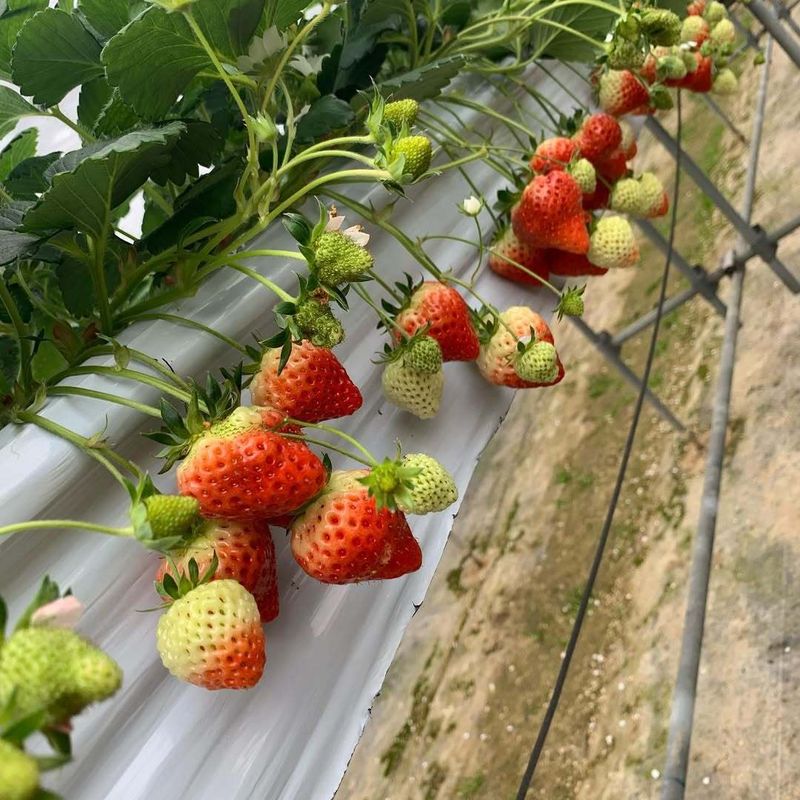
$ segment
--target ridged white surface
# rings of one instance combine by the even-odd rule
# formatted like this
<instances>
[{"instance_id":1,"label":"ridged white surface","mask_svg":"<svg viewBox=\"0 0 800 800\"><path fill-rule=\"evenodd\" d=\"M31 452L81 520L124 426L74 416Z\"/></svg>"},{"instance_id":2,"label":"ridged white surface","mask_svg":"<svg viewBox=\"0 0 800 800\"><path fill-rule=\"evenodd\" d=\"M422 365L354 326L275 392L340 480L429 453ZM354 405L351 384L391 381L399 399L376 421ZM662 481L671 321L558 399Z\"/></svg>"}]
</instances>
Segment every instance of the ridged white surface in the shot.
<instances>
[{"instance_id":1,"label":"ridged white surface","mask_svg":"<svg viewBox=\"0 0 800 800\"><path fill-rule=\"evenodd\" d=\"M404 630L427 589L449 534L453 510L410 521L425 553L422 569L400 580L348 587L323 586L306 577L294 563L284 533L276 530L282 610L279 619L267 627L268 663L261 685L245 693L205 691L174 681L161 666L153 643L158 614L137 612L155 605L152 581L156 558L131 542L77 532L57 531L19 535L0 542L0 591L9 603L13 620L46 572L89 605L79 628L122 664L126 680L118 696L79 717L74 728L76 762L47 777L46 785L72 800L135 800L149 798L328 800L334 794ZM513 393L486 384L471 364L447 364L443 410L438 419L420 422L383 402L379 369L370 362L382 345L373 314L355 300L345 319L349 338L336 351L365 396L364 406L353 418L335 423L358 436L375 454L390 454L398 437L407 451L430 451L452 470L463 496L479 454L507 411ZM127 498L101 468L58 439L28 426L0 431L0 524L39 517L88 519L114 525L126 525ZM211 279L196 298L181 304L179 311L246 342L251 331L270 333L272 295L239 273L224 272ZM45 415L87 436L104 429L117 447L155 475L154 447L138 435L153 423L131 411L88 399L63 397L47 403ZM410 200L398 202L392 220L413 237L430 233L473 237L474 223L457 212L456 204L472 192L456 170L410 189ZM180 374L199 376L236 358L212 337L160 322L137 325L122 337L129 346L167 359ZM554 297L503 282L486 272L476 289L500 307L526 302L549 316ZM370 229L377 270L390 279L421 272L404 250L380 229ZM436 242L427 248L440 267L468 276L475 264L475 250L450 242ZM116 392L154 403L155 393L135 383L90 377L72 383ZM498 176L481 164L472 164L469 176L491 200L500 185ZM254 263L289 289L293 284L292 267L273 260ZM548 81L540 86L568 113L574 102ZM291 247L282 229L274 229L258 243L262 246ZM474 81L468 96L508 109ZM565 70L560 72L579 96L586 86ZM368 197L379 206L388 195L378 187ZM164 491L175 487L171 474L157 479ZM498 124L482 119L497 131L496 144L506 140ZM47 145L63 147L68 143L47 137ZM48 124L46 137L58 132ZM353 466L338 458L335 466ZM352 194L363 200L363 187Z\"/></svg>"}]
</instances>

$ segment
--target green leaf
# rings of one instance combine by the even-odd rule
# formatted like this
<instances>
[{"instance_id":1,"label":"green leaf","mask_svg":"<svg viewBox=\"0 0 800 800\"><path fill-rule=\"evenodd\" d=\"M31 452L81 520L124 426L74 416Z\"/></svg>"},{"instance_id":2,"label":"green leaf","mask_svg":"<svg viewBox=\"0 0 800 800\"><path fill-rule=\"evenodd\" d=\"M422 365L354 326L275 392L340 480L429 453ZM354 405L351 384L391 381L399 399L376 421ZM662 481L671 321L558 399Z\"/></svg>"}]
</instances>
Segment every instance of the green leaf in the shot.
<instances>
[{"instance_id":1,"label":"green leaf","mask_svg":"<svg viewBox=\"0 0 800 800\"><path fill-rule=\"evenodd\" d=\"M15 127L19 120L27 116L40 116L41 112L11 88L4 86L0 86L0 137L4 136L10 132Z\"/></svg>"},{"instance_id":2,"label":"green leaf","mask_svg":"<svg viewBox=\"0 0 800 800\"><path fill-rule=\"evenodd\" d=\"M61 596L58 584L53 581L46 575L43 579L41 584L36 594L30 603L18 619L14 631L21 630L29 627L31 618L36 611L43 606L53 602Z\"/></svg>"},{"instance_id":3,"label":"green leaf","mask_svg":"<svg viewBox=\"0 0 800 800\"><path fill-rule=\"evenodd\" d=\"M280 30L284 30L297 21L303 11L312 4L313 0L277 0L274 16L271 22Z\"/></svg>"},{"instance_id":4,"label":"green leaf","mask_svg":"<svg viewBox=\"0 0 800 800\"><path fill-rule=\"evenodd\" d=\"M319 98L312 103L308 111L297 123L296 138L298 142L309 142L319 140L334 130L345 128L353 122L355 115L350 105L333 95L326 95Z\"/></svg>"},{"instance_id":5,"label":"green leaf","mask_svg":"<svg viewBox=\"0 0 800 800\"><path fill-rule=\"evenodd\" d=\"M101 113L112 97L113 89L104 77L100 77L83 84L81 88L77 114L78 120L87 130L92 131Z\"/></svg>"},{"instance_id":6,"label":"green leaf","mask_svg":"<svg viewBox=\"0 0 800 800\"><path fill-rule=\"evenodd\" d=\"M393 100L411 98L420 101L438 96L441 92L461 70L464 64L464 57L457 55L438 60L411 71L398 75L383 82L378 85L378 91L385 97L389 97ZM354 103L364 101L354 99Z\"/></svg>"},{"instance_id":7,"label":"green leaf","mask_svg":"<svg viewBox=\"0 0 800 800\"><path fill-rule=\"evenodd\" d=\"M5 182L12 170L19 164L26 159L35 155L37 143L37 131L34 129L29 129L14 137L0 153L0 182Z\"/></svg>"},{"instance_id":8,"label":"green leaf","mask_svg":"<svg viewBox=\"0 0 800 800\"><path fill-rule=\"evenodd\" d=\"M56 105L72 88L104 74L100 61L100 45L79 21L78 17L57 9L46 9L33 16L20 31L13 49L12 64L12 75L22 94L33 98L34 103L49 106Z\"/></svg>"},{"instance_id":9,"label":"green leaf","mask_svg":"<svg viewBox=\"0 0 800 800\"><path fill-rule=\"evenodd\" d=\"M92 132L101 139L120 135L132 129L139 123L140 119L132 107L123 100L118 89L114 89L110 98L101 110Z\"/></svg>"},{"instance_id":10,"label":"green leaf","mask_svg":"<svg viewBox=\"0 0 800 800\"><path fill-rule=\"evenodd\" d=\"M102 54L109 81L120 89L123 98L145 119L155 119L166 114L199 71L205 68L213 69L208 56L196 39L184 17L179 14L171 14L153 6L109 40ZM253 11L257 3L252 0L200 0L192 6L193 15L204 34L215 48L231 58L245 51L259 20Z\"/></svg>"},{"instance_id":11,"label":"green leaf","mask_svg":"<svg viewBox=\"0 0 800 800\"><path fill-rule=\"evenodd\" d=\"M99 149L94 149L71 170L53 175L50 187L24 217L24 228L29 231L39 231L76 227L95 237L106 233L112 210L126 200L148 179L152 172L165 164L176 140L185 128L181 123L173 122L159 128L135 131L105 144ZM50 167L65 162L65 157Z\"/></svg>"},{"instance_id":12,"label":"green leaf","mask_svg":"<svg viewBox=\"0 0 800 800\"><path fill-rule=\"evenodd\" d=\"M593 6L576 5L557 8L546 15L532 28L531 43L533 54L539 57L546 56L551 58L573 62L581 62L594 61L599 51L586 41L563 29L546 24L546 19L578 31L601 42L611 28L615 19L613 14Z\"/></svg>"},{"instance_id":13,"label":"green leaf","mask_svg":"<svg viewBox=\"0 0 800 800\"><path fill-rule=\"evenodd\" d=\"M89 24L98 34L107 39L112 37L130 21L129 6L128 0L80 0L79 8Z\"/></svg>"},{"instance_id":14,"label":"green leaf","mask_svg":"<svg viewBox=\"0 0 800 800\"><path fill-rule=\"evenodd\" d=\"M56 152L43 156L36 156L26 159L13 168L5 182L5 189L13 197L18 200L35 200L38 194L46 190L48 183L44 178L44 174L48 167L60 158L60 153Z\"/></svg>"},{"instance_id":15,"label":"green leaf","mask_svg":"<svg viewBox=\"0 0 800 800\"><path fill-rule=\"evenodd\" d=\"M0 16L0 78L11 80L11 67L12 49L20 29L34 14L48 7L48 0L9 0L5 4L5 10Z\"/></svg>"},{"instance_id":16,"label":"green leaf","mask_svg":"<svg viewBox=\"0 0 800 800\"><path fill-rule=\"evenodd\" d=\"M39 239L33 235L19 232L0 230L0 264L6 264L15 260L27 252Z\"/></svg>"},{"instance_id":17,"label":"green leaf","mask_svg":"<svg viewBox=\"0 0 800 800\"><path fill-rule=\"evenodd\" d=\"M163 167L153 172L152 178L157 184L164 185L169 181L179 186L183 184L187 177L197 178L199 174L198 165L211 166L219 155L224 143L214 127L209 123L197 120L188 120L184 122L185 130L178 139L167 164Z\"/></svg>"}]
</instances>

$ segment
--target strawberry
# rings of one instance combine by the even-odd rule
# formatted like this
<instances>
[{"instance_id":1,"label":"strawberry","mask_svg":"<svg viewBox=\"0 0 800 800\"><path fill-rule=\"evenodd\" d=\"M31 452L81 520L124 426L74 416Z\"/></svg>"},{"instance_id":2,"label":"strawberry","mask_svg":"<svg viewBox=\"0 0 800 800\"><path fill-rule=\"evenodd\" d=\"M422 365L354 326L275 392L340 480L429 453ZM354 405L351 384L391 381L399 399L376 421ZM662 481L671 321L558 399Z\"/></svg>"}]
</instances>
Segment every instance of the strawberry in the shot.
<instances>
[{"instance_id":1,"label":"strawberry","mask_svg":"<svg viewBox=\"0 0 800 800\"><path fill-rule=\"evenodd\" d=\"M147 510L147 518L152 530L153 538L158 539L176 537L182 538L191 534L194 527L199 521L199 504L196 498L172 495L155 494L144 498L143 502Z\"/></svg>"},{"instance_id":2,"label":"strawberry","mask_svg":"<svg viewBox=\"0 0 800 800\"><path fill-rule=\"evenodd\" d=\"M341 343L345 337L344 329L340 321L334 316L329 303L315 298L306 298L297 304L297 308L294 315L294 320L303 335L309 339L315 346L332 348Z\"/></svg>"},{"instance_id":3,"label":"strawberry","mask_svg":"<svg viewBox=\"0 0 800 800\"><path fill-rule=\"evenodd\" d=\"M639 249L631 225L624 217L610 216L600 219L591 237L591 244L587 257L595 265L609 269L629 267L637 264L639 260Z\"/></svg>"},{"instance_id":4,"label":"strawberry","mask_svg":"<svg viewBox=\"0 0 800 800\"><path fill-rule=\"evenodd\" d=\"M523 379L515 373L514 364L519 354L518 341L530 339L532 330L535 335L535 340L554 344L552 333L541 316L527 307L512 307L501 313L500 319L487 327L485 339L482 343L480 355L476 363L481 373L490 383L515 388L530 388L559 383L563 378L564 372L563 366L556 356L556 374L551 380L539 382L530 382Z\"/></svg>"},{"instance_id":5,"label":"strawberry","mask_svg":"<svg viewBox=\"0 0 800 800\"><path fill-rule=\"evenodd\" d=\"M558 377L559 365L556 349L553 344L543 341L532 341L522 353L517 355L514 364L514 369L518 377L527 382L541 385L551 383Z\"/></svg>"},{"instance_id":6,"label":"strawberry","mask_svg":"<svg viewBox=\"0 0 800 800\"><path fill-rule=\"evenodd\" d=\"M553 171L546 175L535 177L524 190L519 203L512 212L512 222L514 233L522 240L535 247L554 247L576 253L586 252L588 247L588 235L583 214L581 189L573 177L562 171Z\"/></svg>"},{"instance_id":7,"label":"strawberry","mask_svg":"<svg viewBox=\"0 0 800 800\"><path fill-rule=\"evenodd\" d=\"M692 15L687 17L683 20L680 36L680 41L685 44L692 43L698 46L704 42L709 36L709 24L700 16L696 16Z\"/></svg>"},{"instance_id":8,"label":"strawberry","mask_svg":"<svg viewBox=\"0 0 800 800\"><path fill-rule=\"evenodd\" d=\"M200 572L207 570L216 553L218 563L214 580L232 579L238 582L253 595L259 610L261 621L265 623L275 619L279 612L279 601L275 549L270 530L267 524L259 521L241 522L221 520L207 520L187 546L167 559L163 559L156 576L156 587L162 582L165 575L169 574L176 578L187 571L190 560L194 559Z\"/></svg>"},{"instance_id":9,"label":"strawberry","mask_svg":"<svg viewBox=\"0 0 800 800\"><path fill-rule=\"evenodd\" d=\"M706 8L703 14L708 23L712 26L721 21L728 18L728 11L724 4L716 0L712 0Z\"/></svg>"},{"instance_id":10,"label":"strawberry","mask_svg":"<svg viewBox=\"0 0 800 800\"><path fill-rule=\"evenodd\" d=\"M623 120L619 120L619 127L622 134L622 140L619 145L628 161L636 157L638 149L636 142L636 133L630 123Z\"/></svg>"},{"instance_id":11,"label":"strawberry","mask_svg":"<svg viewBox=\"0 0 800 800\"><path fill-rule=\"evenodd\" d=\"M428 374L434 374L440 372L443 362L442 351L437 341L426 334L417 334L408 341L404 357L405 365L410 368Z\"/></svg>"},{"instance_id":12,"label":"strawberry","mask_svg":"<svg viewBox=\"0 0 800 800\"><path fill-rule=\"evenodd\" d=\"M359 409L364 401L361 394L334 353L329 349L316 346L308 341L292 345L291 355L280 373L281 348L273 348L265 351L261 361L259 372L255 375L250 388L254 405L269 406L284 412L289 416L307 422L318 422L350 415Z\"/></svg>"},{"instance_id":13,"label":"strawberry","mask_svg":"<svg viewBox=\"0 0 800 800\"><path fill-rule=\"evenodd\" d=\"M188 452L177 471L178 488L182 494L196 497L204 516L234 519L258 519L293 512L317 493L325 482L325 470L320 460L304 443L281 436L284 415L274 410L254 407L240 407L223 420L215 423L192 437Z\"/></svg>"},{"instance_id":14,"label":"strawberry","mask_svg":"<svg viewBox=\"0 0 800 800\"><path fill-rule=\"evenodd\" d=\"M697 61L697 67L695 71L688 74L679 85L692 91L698 93L705 93L711 90L713 83L712 71L713 69L713 58L706 56L702 56L700 53L696 53Z\"/></svg>"},{"instance_id":15,"label":"strawberry","mask_svg":"<svg viewBox=\"0 0 800 800\"><path fill-rule=\"evenodd\" d=\"M432 156L432 148L430 140L423 136L416 135L400 137L396 140L392 152L392 160L403 154L405 159L403 174L408 175L414 180L422 176L430 167Z\"/></svg>"},{"instance_id":16,"label":"strawberry","mask_svg":"<svg viewBox=\"0 0 800 800\"><path fill-rule=\"evenodd\" d=\"M32 800L37 794L39 782L39 768L36 760L5 739L0 739L0 799L5 800Z\"/></svg>"},{"instance_id":17,"label":"strawberry","mask_svg":"<svg viewBox=\"0 0 800 800\"><path fill-rule=\"evenodd\" d=\"M732 95L737 93L738 89L738 80L734 72L728 68L723 68L717 74L712 86L712 91L717 94L724 95Z\"/></svg>"},{"instance_id":18,"label":"strawberry","mask_svg":"<svg viewBox=\"0 0 800 800\"><path fill-rule=\"evenodd\" d=\"M357 280L374 265L373 258L367 249L341 231L327 231L318 236L313 246L313 269L320 282L330 286L337 286Z\"/></svg>"},{"instance_id":19,"label":"strawberry","mask_svg":"<svg viewBox=\"0 0 800 800\"><path fill-rule=\"evenodd\" d=\"M500 231L492 246L488 261L490 269L499 276L518 283L540 286L541 282L536 276L547 280L549 274L542 250L534 247L519 239L514 232L513 228L509 226ZM510 261L517 262L534 275L525 272Z\"/></svg>"},{"instance_id":20,"label":"strawberry","mask_svg":"<svg viewBox=\"0 0 800 800\"><path fill-rule=\"evenodd\" d=\"M382 376L382 386L385 397L391 403L421 419L430 419L438 413L444 386L444 374L441 368L433 373L416 369L407 365L402 357L389 362L384 369Z\"/></svg>"},{"instance_id":21,"label":"strawberry","mask_svg":"<svg viewBox=\"0 0 800 800\"><path fill-rule=\"evenodd\" d=\"M559 321L565 316L574 317L581 317L585 310L585 305L583 295L586 287L577 287L573 286L565 289L562 293L558 305L555 310ZM518 375L522 373L517 369Z\"/></svg>"},{"instance_id":22,"label":"strawberry","mask_svg":"<svg viewBox=\"0 0 800 800\"><path fill-rule=\"evenodd\" d=\"M599 104L604 111L613 116L622 116L633 112L649 104L650 96L648 89L630 70L612 70L605 73L600 79L599 94ZM590 156L581 144L581 150L586 157L593 161L601 155ZM619 142L614 147L619 146Z\"/></svg>"},{"instance_id":23,"label":"strawberry","mask_svg":"<svg viewBox=\"0 0 800 800\"><path fill-rule=\"evenodd\" d=\"M458 491L453 478L443 465L429 455L418 453L405 455L400 463L402 467L418 471L411 479L407 498L398 502L398 507L406 513L421 515L443 511L458 500Z\"/></svg>"},{"instance_id":24,"label":"strawberry","mask_svg":"<svg viewBox=\"0 0 800 800\"><path fill-rule=\"evenodd\" d=\"M600 275L605 274L607 270L596 266L590 262L585 255L568 253L563 251L550 249L546 251L548 260L552 274L569 277L575 277L589 275Z\"/></svg>"},{"instance_id":25,"label":"strawberry","mask_svg":"<svg viewBox=\"0 0 800 800\"><path fill-rule=\"evenodd\" d=\"M645 207L643 191L639 181L633 178L627 178L617 182L612 189L610 208L617 212L635 215L642 215Z\"/></svg>"},{"instance_id":26,"label":"strawberry","mask_svg":"<svg viewBox=\"0 0 800 800\"><path fill-rule=\"evenodd\" d=\"M582 203L584 210L590 211L607 207L610 194L609 186L602 180L598 180L596 184L596 188L594 192L590 194L583 194Z\"/></svg>"},{"instance_id":27,"label":"strawberry","mask_svg":"<svg viewBox=\"0 0 800 800\"><path fill-rule=\"evenodd\" d=\"M644 63L638 71L638 76L648 84L651 85L657 81L657 66L658 60L656 56L651 52L646 58Z\"/></svg>"},{"instance_id":28,"label":"strawberry","mask_svg":"<svg viewBox=\"0 0 800 800\"><path fill-rule=\"evenodd\" d=\"M653 172L645 172L640 176L639 181L642 197L641 215L647 218L652 218L662 216L666 214L669 208L669 203L668 196L659 178Z\"/></svg>"},{"instance_id":29,"label":"strawberry","mask_svg":"<svg viewBox=\"0 0 800 800\"><path fill-rule=\"evenodd\" d=\"M657 61L657 69L658 75L666 80L680 80L684 78L688 71L683 57L679 55L669 55L661 57Z\"/></svg>"},{"instance_id":30,"label":"strawberry","mask_svg":"<svg viewBox=\"0 0 800 800\"><path fill-rule=\"evenodd\" d=\"M568 170L569 174L575 179L584 195L591 194L596 190L597 180L597 174L595 168L588 159L582 158L571 164Z\"/></svg>"},{"instance_id":31,"label":"strawberry","mask_svg":"<svg viewBox=\"0 0 800 800\"><path fill-rule=\"evenodd\" d=\"M543 141L538 145L530 162L530 169L535 173L546 174L554 170L564 170L576 154L578 149L574 141L565 137L553 137Z\"/></svg>"},{"instance_id":32,"label":"strawberry","mask_svg":"<svg viewBox=\"0 0 800 800\"><path fill-rule=\"evenodd\" d=\"M265 639L256 602L252 595L235 580L225 579L201 584L175 600L159 620L156 636L157 648L163 664L172 675L181 680L210 690L225 689L245 689L254 686L262 676L266 660Z\"/></svg>"},{"instance_id":33,"label":"strawberry","mask_svg":"<svg viewBox=\"0 0 800 800\"><path fill-rule=\"evenodd\" d=\"M628 173L627 156L622 148L618 147L609 154L596 161L596 171L601 180L608 184L612 184Z\"/></svg>"},{"instance_id":34,"label":"strawberry","mask_svg":"<svg viewBox=\"0 0 800 800\"><path fill-rule=\"evenodd\" d=\"M412 127L416 120L419 110L419 103L415 100L409 98L388 103L385 105L383 120L389 124L397 130L400 130L403 126Z\"/></svg>"},{"instance_id":35,"label":"strawberry","mask_svg":"<svg viewBox=\"0 0 800 800\"><path fill-rule=\"evenodd\" d=\"M714 24L710 32L710 40L714 45L733 44L736 38L736 30L732 21L728 19L723 19Z\"/></svg>"},{"instance_id":36,"label":"strawberry","mask_svg":"<svg viewBox=\"0 0 800 800\"><path fill-rule=\"evenodd\" d=\"M622 134L618 121L607 113L595 113L586 118L573 138L578 145L581 155L593 163L614 151L621 144ZM601 77L601 87L603 79Z\"/></svg>"},{"instance_id":37,"label":"strawberry","mask_svg":"<svg viewBox=\"0 0 800 800\"><path fill-rule=\"evenodd\" d=\"M402 512L379 507L362 480L369 475L367 470L333 471L323 493L310 504L291 526L291 548L296 561L307 574L323 583L342 584L393 578L415 571L422 565L422 553Z\"/></svg>"},{"instance_id":38,"label":"strawberry","mask_svg":"<svg viewBox=\"0 0 800 800\"><path fill-rule=\"evenodd\" d=\"M706 7L706 0L693 0L693 2L689 3L686 10L688 16L698 16L703 15Z\"/></svg>"},{"instance_id":39,"label":"strawberry","mask_svg":"<svg viewBox=\"0 0 800 800\"><path fill-rule=\"evenodd\" d=\"M44 711L47 726L64 723L90 705L112 696L121 685L122 674L116 663L102 651L92 645L71 630L45 627L27 627L15 631L5 642L0 650L0 708L13 698L14 717L20 719L38 711Z\"/></svg>"},{"instance_id":40,"label":"strawberry","mask_svg":"<svg viewBox=\"0 0 800 800\"><path fill-rule=\"evenodd\" d=\"M411 293L406 305L400 310L395 319L397 325L411 335L428 325L427 334L436 340L441 348L444 361L472 361L477 357L479 346L478 339L471 322L469 309L459 293L453 288L437 281L426 281L415 288ZM394 341L399 341L400 333L393 330Z\"/></svg>"},{"instance_id":41,"label":"strawberry","mask_svg":"<svg viewBox=\"0 0 800 800\"><path fill-rule=\"evenodd\" d=\"M658 8L646 8L641 15L641 28L651 45L671 46L679 43L681 32L681 20L679 16L670 10Z\"/></svg>"}]
</instances>

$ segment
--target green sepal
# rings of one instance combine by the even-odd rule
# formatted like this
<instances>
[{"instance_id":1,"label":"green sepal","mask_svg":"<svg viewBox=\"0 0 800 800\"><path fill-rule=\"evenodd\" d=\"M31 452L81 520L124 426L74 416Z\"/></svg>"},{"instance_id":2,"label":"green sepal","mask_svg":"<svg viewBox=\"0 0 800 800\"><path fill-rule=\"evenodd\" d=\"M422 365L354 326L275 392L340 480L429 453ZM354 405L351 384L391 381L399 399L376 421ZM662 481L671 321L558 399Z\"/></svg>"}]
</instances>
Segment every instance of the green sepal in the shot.
<instances>
[{"instance_id":1,"label":"green sepal","mask_svg":"<svg viewBox=\"0 0 800 800\"><path fill-rule=\"evenodd\" d=\"M40 709L19 719L14 720L13 723L6 727L2 732L3 739L21 747L27 738L35 733L39 732L44 726L48 716L47 709Z\"/></svg>"},{"instance_id":2,"label":"green sepal","mask_svg":"<svg viewBox=\"0 0 800 800\"><path fill-rule=\"evenodd\" d=\"M369 496L375 498L377 509L386 508L392 511L398 510L399 505L409 504L413 501L410 492L413 480L422 470L403 466L399 460L386 458L383 462L372 468L366 476L359 478L358 482L367 487Z\"/></svg>"},{"instance_id":3,"label":"green sepal","mask_svg":"<svg viewBox=\"0 0 800 800\"><path fill-rule=\"evenodd\" d=\"M26 608L18 619L14 631L22 630L29 627L32 616L39 608L58 599L62 596L59 589L59 586L46 575L43 579L41 584L36 594L31 602ZM65 595L71 594L68 589Z\"/></svg>"},{"instance_id":4,"label":"green sepal","mask_svg":"<svg viewBox=\"0 0 800 800\"><path fill-rule=\"evenodd\" d=\"M301 245L308 245L311 240L312 232L312 226L310 222L304 215L294 212L288 212L283 215L282 222L284 226L291 236Z\"/></svg>"}]
</instances>

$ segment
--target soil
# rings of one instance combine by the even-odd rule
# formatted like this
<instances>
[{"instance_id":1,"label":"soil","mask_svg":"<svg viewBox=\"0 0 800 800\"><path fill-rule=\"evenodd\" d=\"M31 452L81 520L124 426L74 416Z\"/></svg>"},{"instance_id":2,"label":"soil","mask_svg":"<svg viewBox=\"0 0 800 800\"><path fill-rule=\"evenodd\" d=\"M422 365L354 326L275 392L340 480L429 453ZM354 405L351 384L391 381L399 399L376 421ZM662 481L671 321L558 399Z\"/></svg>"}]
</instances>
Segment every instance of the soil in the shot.
<instances>
[{"instance_id":1,"label":"soil","mask_svg":"<svg viewBox=\"0 0 800 800\"><path fill-rule=\"evenodd\" d=\"M569 374L557 389L519 393L506 420L482 457L425 603L409 627L336 800L513 800L557 671L609 499L633 407L633 391L567 320L556 325L555 335ZM800 404L800 351L797 301L762 262L753 259L748 265L687 791L692 800L789 800L800 797L800 600L796 588L800 557L796 506L800 481L800 429L794 416ZM687 425L689 434L678 435L646 406L607 553L566 688L529 797L553 800L644 800L658 797L683 620L689 563L698 516L723 321L703 299L695 299L664 318L650 385ZM795 137L800 118L795 69L777 47L772 68L754 219L768 229L797 214L800 179ZM617 330L654 306L664 257L644 243L641 268L590 279L586 319L597 329ZM748 151L701 99L689 96L684 103L684 146L731 199L740 199ZM677 246L689 261L713 270L736 237L710 201L684 176L680 192ZM750 54L737 65L743 72L741 94L720 104L748 136L759 74ZM636 170L653 169L670 186L673 165L659 145L643 132ZM648 332L626 343L622 354L635 370L643 368ZM784 239L779 252L785 264L798 264L800 233ZM684 279L673 271L670 293L687 286ZM663 124L674 131L676 119L667 115ZM724 279L719 294L725 300L729 286Z\"/></svg>"}]
</instances>

